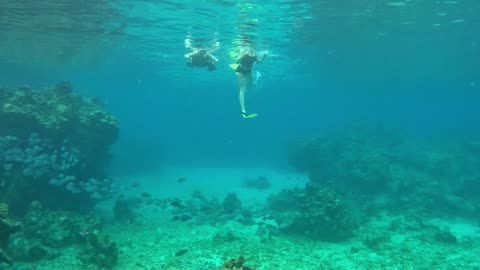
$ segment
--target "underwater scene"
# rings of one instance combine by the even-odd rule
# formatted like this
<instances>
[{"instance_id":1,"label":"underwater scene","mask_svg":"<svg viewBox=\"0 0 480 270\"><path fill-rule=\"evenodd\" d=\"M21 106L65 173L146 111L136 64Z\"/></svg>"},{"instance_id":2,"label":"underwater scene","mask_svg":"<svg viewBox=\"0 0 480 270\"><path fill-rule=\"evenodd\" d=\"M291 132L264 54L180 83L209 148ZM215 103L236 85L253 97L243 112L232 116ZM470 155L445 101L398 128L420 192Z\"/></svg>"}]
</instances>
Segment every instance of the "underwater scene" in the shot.
<instances>
[{"instance_id":1,"label":"underwater scene","mask_svg":"<svg viewBox=\"0 0 480 270\"><path fill-rule=\"evenodd\" d=\"M45 0L0 0L0 269L11 270L448 270L480 270L480 230L480 4L479 0Z\"/></svg>"}]
</instances>

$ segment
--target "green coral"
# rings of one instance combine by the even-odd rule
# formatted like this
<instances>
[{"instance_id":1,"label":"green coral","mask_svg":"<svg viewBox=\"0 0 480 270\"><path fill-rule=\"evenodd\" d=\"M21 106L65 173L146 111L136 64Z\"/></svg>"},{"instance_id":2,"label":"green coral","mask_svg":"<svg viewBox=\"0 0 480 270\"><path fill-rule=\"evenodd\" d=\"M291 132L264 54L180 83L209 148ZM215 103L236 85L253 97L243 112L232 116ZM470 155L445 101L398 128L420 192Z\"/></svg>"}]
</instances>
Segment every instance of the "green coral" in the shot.
<instances>
[{"instance_id":1,"label":"green coral","mask_svg":"<svg viewBox=\"0 0 480 270\"><path fill-rule=\"evenodd\" d=\"M390 160L390 156L385 154L384 147L377 141L357 138L345 137L340 139L318 138L311 138L299 140L291 145L289 151L289 162L296 168L301 171L308 173L312 181L318 183L325 183L329 181L335 180L337 186L345 185L347 189L355 188L359 189L363 192L376 192L384 190L391 176L389 164Z\"/></svg>"},{"instance_id":2,"label":"green coral","mask_svg":"<svg viewBox=\"0 0 480 270\"><path fill-rule=\"evenodd\" d=\"M24 234L30 239L35 240L47 247L56 248L64 247L73 244L83 242L85 237L87 237L90 231L101 229L102 225L100 219L92 215L83 215L67 211L55 211L44 208L37 200L31 203L30 209L25 217Z\"/></svg>"},{"instance_id":3,"label":"green coral","mask_svg":"<svg viewBox=\"0 0 480 270\"><path fill-rule=\"evenodd\" d=\"M0 135L21 135L21 127L27 124L37 130L52 134L64 132L71 128L95 129L105 135L109 135L111 143L116 139L119 127L118 120L113 116L105 111L102 104L96 98L87 98L74 94L72 87L69 82L63 82L54 87L41 89L33 89L29 87L23 87L12 89L2 89L0 96L0 119L11 124L5 126L0 131ZM8 131L12 131L12 129L16 129L17 134Z\"/></svg>"},{"instance_id":4,"label":"green coral","mask_svg":"<svg viewBox=\"0 0 480 270\"><path fill-rule=\"evenodd\" d=\"M10 235L20 230L22 225L18 222L11 220L8 216L8 205L4 203L0 203L0 263L3 262L7 263L9 265L13 265L13 261L4 251L7 247Z\"/></svg>"},{"instance_id":5,"label":"green coral","mask_svg":"<svg viewBox=\"0 0 480 270\"><path fill-rule=\"evenodd\" d=\"M244 266L245 262L245 258L243 256L239 256L237 259L233 258L225 261L222 267L217 270L255 270L255 268L246 266Z\"/></svg>"},{"instance_id":6,"label":"green coral","mask_svg":"<svg viewBox=\"0 0 480 270\"><path fill-rule=\"evenodd\" d=\"M314 239L329 241L339 241L352 236L357 226L356 222L347 206L346 201L337 193L332 189L315 184L307 184L304 189L285 190L269 198L269 208L273 211L275 218L284 232L308 237Z\"/></svg>"},{"instance_id":7,"label":"green coral","mask_svg":"<svg viewBox=\"0 0 480 270\"><path fill-rule=\"evenodd\" d=\"M90 269L94 268L95 269L111 269L117 264L118 258L118 249L115 243L108 236L100 234L99 232L94 232L88 235L85 249L80 253L79 258L85 266L86 268Z\"/></svg>"},{"instance_id":8,"label":"green coral","mask_svg":"<svg viewBox=\"0 0 480 270\"><path fill-rule=\"evenodd\" d=\"M288 155L290 164L298 170L307 174L312 183L331 186L337 190L349 194L351 199L363 202L357 205L360 211L369 214L375 214L382 210L405 212L419 211L431 214L446 213L468 217L474 216L480 211L477 206L480 201L475 191L479 188L480 163L479 152L480 144L477 136L461 137L454 141L450 138L409 137L395 130L380 125L367 124L355 126L335 135L300 139L290 145Z\"/></svg>"},{"instance_id":9,"label":"green coral","mask_svg":"<svg viewBox=\"0 0 480 270\"><path fill-rule=\"evenodd\" d=\"M12 136L25 143L33 133L43 140L47 140L55 150L60 150L64 147L78 159L78 166L71 168L68 173L79 181L86 181L91 178L105 182L105 189L109 188L107 177L106 167L111 158L110 147L117 139L119 130L118 120L104 108L103 104L96 98L83 97L75 93L72 86L69 82L62 82L53 87L41 88L20 87L16 88L0 88L0 137ZM59 206L60 196L51 196L47 201L40 192L48 189L48 181L58 176L55 170L55 174L45 175L44 180L34 182L23 176L20 170L12 170L11 175L2 180L4 187L0 193L10 205L15 205L14 212L25 212L30 199L41 200L45 205L48 201ZM76 197L83 202L75 205L88 207L90 198ZM67 193L66 197L73 197ZM108 190L103 192L108 195Z\"/></svg>"}]
</instances>

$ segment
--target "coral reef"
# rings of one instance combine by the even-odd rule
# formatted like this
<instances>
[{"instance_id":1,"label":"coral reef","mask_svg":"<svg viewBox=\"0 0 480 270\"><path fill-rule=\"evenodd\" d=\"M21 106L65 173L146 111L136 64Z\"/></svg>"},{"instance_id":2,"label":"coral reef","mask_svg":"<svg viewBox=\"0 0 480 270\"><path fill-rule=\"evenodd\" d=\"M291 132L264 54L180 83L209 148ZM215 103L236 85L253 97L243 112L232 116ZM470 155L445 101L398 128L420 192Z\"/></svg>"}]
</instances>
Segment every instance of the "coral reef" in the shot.
<instances>
[{"instance_id":1,"label":"coral reef","mask_svg":"<svg viewBox=\"0 0 480 270\"><path fill-rule=\"evenodd\" d=\"M79 258L83 263L86 267L93 266L97 269L111 269L117 264L118 258L118 250L115 243L107 236L101 234L97 232L92 232L87 238L87 243L85 249L80 253Z\"/></svg>"},{"instance_id":2,"label":"coral reef","mask_svg":"<svg viewBox=\"0 0 480 270\"><path fill-rule=\"evenodd\" d=\"M228 193L224 200L222 204L223 208L226 213L232 213L242 208L242 204L240 200L235 193L231 192L233 193Z\"/></svg>"},{"instance_id":3,"label":"coral reef","mask_svg":"<svg viewBox=\"0 0 480 270\"><path fill-rule=\"evenodd\" d=\"M114 215L115 219L119 221L129 221L133 219L134 218L134 214L129 205L129 201L122 197L119 197L115 202L113 209L112 208Z\"/></svg>"},{"instance_id":4,"label":"coral reef","mask_svg":"<svg viewBox=\"0 0 480 270\"><path fill-rule=\"evenodd\" d=\"M0 203L0 263L4 262L9 265L13 265L13 261L4 251L7 247L9 242L10 236L14 233L20 230L22 227L20 223L12 220L9 217L8 209L8 205L4 203Z\"/></svg>"},{"instance_id":5,"label":"coral reef","mask_svg":"<svg viewBox=\"0 0 480 270\"><path fill-rule=\"evenodd\" d=\"M269 208L272 212L272 215L279 226L281 231L295 235L299 235L314 239L329 241L340 241L352 236L357 226L357 222L353 217L344 199L333 190L319 185L310 183L303 189L299 189L285 190L269 198Z\"/></svg>"},{"instance_id":6,"label":"coral reef","mask_svg":"<svg viewBox=\"0 0 480 270\"><path fill-rule=\"evenodd\" d=\"M264 176L260 176L256 178L251 178L245 179L243 183L244 187L251 189L265 190L270 188L271 186L271 184L268 178Z\"/></svg>"},{"instance_id":7,"label":"coral reef","mask_svg":"<svg viewBox=\"0 0 480 270\"><path fill-rule=\"evenodd\" d=\"M226 261L225 262L221 268L218 268L218 270L255 270L255 268L244 266L245 262L245 258L242 256L240 256L236 259L230 259Z\"/></svg>"},{"instance_id":8,"label":"coral reef","mask_svg":"<svg viewBox=\"0 0 480 270\"><path fill-rule=\"evenodd\" d=\"M8 250L14 260L26 262L38 262L44 259L52 260L60 256L63 248L75 245L85 245L86 249L93 243L91 237L95 234L99 234L102 228L102 223L100 219L92 215L82 215L77 213L65 211L53 211L42 206L38 201L32 202L29 210L24 219L24 223L22 232L14 235L11 240L8 246Z\"/></svg>"},{"instance_id":9,"label":"coral reef","mask_svg":"<svg viewBox=\"0 0 480 270\"><path fill-rule=\"evenodd\" d=\"M70 83L64 82L51 88L35 89L25 87L0 90L0 164L0 176L1 186L0 193L11 206L13 210L26 211L31 200L38 200L53 207L60 205L74 207L91 205L94 201L108 196L111 189L111 182L108 178L105 170L110 158L109 146L117 140L119 125L115 117L105 111L101 103L93 98L85 98L74 94ZM60 202L72 198L80 202L66 205Z\"/></svg>"},{"instance_id":10,"label":"coral reef","mask_svg":"<svg viewBox=\"0 0 480 270\"><path fill-rule=\"evenodd\" d=\"M22 87L14 89L3 89L0 102L2 109L0 114L0 118L4 124L0 132L1 135L10 135L14 136L25 137L30 134L29 129L24 126L30 127L30 130L35 130L41 134L53 138L60 136L61 140L67 132L70 136L76 131L82 134L75 134L72 140L76 141L85 140L86 143L95 142L100 145L114 143L118 132L118 122L115 117L104 111L102 104L96 98L84 98L73 93L73 89L70 83L66 82L62 82L52 88L38 89L34 89L27 87ZM95 128L96 133L90 134L88 131Z\"/></svg>"},{"instance_id":11,"label":"coral reef","mask_svg":"<svg viewBox=\"0 0 480 270\"><path fill-rule=\"evenodd\" d=\"M227 194L221 204L216 197L207 198L201 193L197 191L194 191L191 199L182 201L177 199L167 199L168 204L164 205L165 201L158 201L154 202L154 205L169 209L172 216L172 220L182 222L192 222L196 224L210 224L214 226L227 223L231 221L235 221L245 226L251 226L257 224L256 218L261 218L258 209L247 209L242 206L242 203L235 193L231 192ZM119 203L117 210L121 216L121 208Z\"/></svg>"},{"instance_id":12,"label":"coral reef","mask_svg":"<svg viewBox=\"0 0 480 270\"><path fill-rule=\"evenodd\" d=\"M37 201L32 202L29 210L24 219L24 233L26 238L30 239L34 239L43 246L54 248L59 248L71 245L76 243L80 243L84 242L91 232L102 228L102 221L94 215L81 215L73 212L63 211L54 211L47 209Z\"/></svg>"},{"instance_id":13,"label":"coral reef","mask_svg":"<svg viewBox=\"0 0 480 270\"><path fill-rule=\"evenodd\" d=\"M383 126L363 125L356 125L342 134L315 138L300 139L290 145L288 156L290 164L300 171L308 174L311 182L330 186L339 192L347 194L351 200L362 201L361 210L370 215L386 209L399 212L410 212L414 211L431 214L449 213L466 217L476 216L480 211L477 206L480 200L473 191L479 189L478 181L480 173L480 159L477 153L477 138L471 138L454 141L447 139L434 140L407 136Z\"/></svg>"},{"instance_id":14,"label":"coral reef","mask_svg":"<svg viewBox=\"0 0 480 270\"><path fill-rule=\"evenodd\" d=\"M401 140L395 135L380 128L370 130L365 127L355 127L344 136L312 138L302 139L293 143L289 149L288 157L290 164L299 170L308 173L312 182L323 183L334 182L337 187L347 190L356 189L363 193L376 193L384 191L392 174L390 164L398 159L398 148L401 147Z\"/></svg>"}]
</instances>

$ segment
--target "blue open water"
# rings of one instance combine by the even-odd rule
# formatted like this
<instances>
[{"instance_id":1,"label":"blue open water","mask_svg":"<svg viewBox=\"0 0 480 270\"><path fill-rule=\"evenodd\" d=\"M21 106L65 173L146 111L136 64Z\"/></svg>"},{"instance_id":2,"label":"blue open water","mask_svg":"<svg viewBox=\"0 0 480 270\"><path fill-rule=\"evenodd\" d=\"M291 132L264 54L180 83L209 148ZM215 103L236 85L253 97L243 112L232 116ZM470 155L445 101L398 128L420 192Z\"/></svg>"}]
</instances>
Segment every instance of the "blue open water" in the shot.
<instances>
[{"instance_id":1,"label":"blue open water","mask_svg":"<svg viewBox=\"0 0 480 270\"><path fill-rule=\"evenodd\" d=\"M98 96L121 123L119 140L113 149L112 175L119 175L156 170L164 164L179 164L183 166L270 166L276 168L288 167L286 155L289 143L297 138L337 133L359 121L381 123L413 136L454 140L478 136L480 109L480 2L473 0L446 1L386 0L329 1L325 0L244 0L112 1L74 0L16 1L0 0L0 86L30 85L36 87L52 85L63 80L71 81L77 93L89 96ZM257 87L247 90L247 109L260 115L254 119L242 119L238 102L238 87L234 72L227 66L234 61L232 54L246 35L259 52L268 50L270 56L262 63L254 66L254 74L261 73ZM184 44L186 38L190 38L196 46L208 46L217 41L220 48L213 53L220 60L215 71L188 68L182 56L190 51Z\"/></svg>"}]
</instances>

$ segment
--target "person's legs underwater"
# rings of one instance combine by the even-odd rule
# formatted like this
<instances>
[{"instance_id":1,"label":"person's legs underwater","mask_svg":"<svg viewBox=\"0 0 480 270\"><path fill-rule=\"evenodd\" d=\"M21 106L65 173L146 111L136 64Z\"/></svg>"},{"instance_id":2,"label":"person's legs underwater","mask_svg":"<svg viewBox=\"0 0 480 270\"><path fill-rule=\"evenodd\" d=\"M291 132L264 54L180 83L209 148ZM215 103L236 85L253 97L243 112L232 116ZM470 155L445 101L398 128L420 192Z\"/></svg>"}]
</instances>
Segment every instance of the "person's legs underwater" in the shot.
<instances>
[{"instance_id":1,"label":"person's legs underwater","mask_svg":"<svg viewBox=\"0 0 480 270\"><path fill-rule=\"evenodd\" d=\"M259 115L256 114L247 114L245 106L245 96L247 88L252 84L252 78L250 73L246 74L243 74L239 72L235 72L238 80L239 86L239 99L241 111L242 116L245 118L253 118Z\"/></svg>"}]
</instances>

